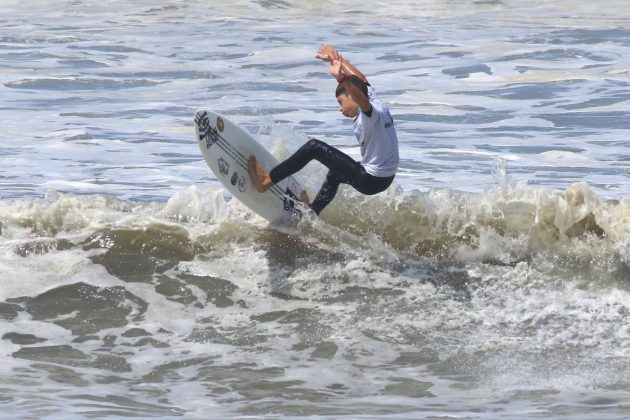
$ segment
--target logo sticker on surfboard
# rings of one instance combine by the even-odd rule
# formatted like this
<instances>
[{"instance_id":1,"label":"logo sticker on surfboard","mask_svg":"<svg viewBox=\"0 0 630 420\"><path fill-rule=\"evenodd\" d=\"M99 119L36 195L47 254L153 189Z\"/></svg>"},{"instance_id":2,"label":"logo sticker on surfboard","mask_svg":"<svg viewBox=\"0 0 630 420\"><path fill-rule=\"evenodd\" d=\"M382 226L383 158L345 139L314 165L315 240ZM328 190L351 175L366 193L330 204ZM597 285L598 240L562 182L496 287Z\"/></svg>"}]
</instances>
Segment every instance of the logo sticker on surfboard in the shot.
<instances>
[{"instance_id":1,"label":"logo sticker on surfboard","mask_svg":"<svg viewBox=\"0 0 630 420\"><path fill-rule=\"evenodd\" d=\"M247 187L247 182L244 176L240 176L238 182L238 187L239 191L243 193L246 191Z\"/></svg>"},{"instance_id":2,"label":"logo sticker on surfboard","mask_svg":"<svg viewBox=\"0 0 630 420\"><path fill-rule=\"evenodd\" d=\"M227 176L229 173L230 166L228 162L223 158L219 158L217 162L219 170L222 175Z\"/></svg>"},{"instance_id":3,"label":"logo sticker on surfboard","mask_svg":"<svg viewBox=\"0 0 630 420\"><path fill-rule=\"evenodd\" d=\"M223 132L224 130L224 122L222 118L221 117L217 117L216 125L219 132Z\"/></svg>"}]
</instances>

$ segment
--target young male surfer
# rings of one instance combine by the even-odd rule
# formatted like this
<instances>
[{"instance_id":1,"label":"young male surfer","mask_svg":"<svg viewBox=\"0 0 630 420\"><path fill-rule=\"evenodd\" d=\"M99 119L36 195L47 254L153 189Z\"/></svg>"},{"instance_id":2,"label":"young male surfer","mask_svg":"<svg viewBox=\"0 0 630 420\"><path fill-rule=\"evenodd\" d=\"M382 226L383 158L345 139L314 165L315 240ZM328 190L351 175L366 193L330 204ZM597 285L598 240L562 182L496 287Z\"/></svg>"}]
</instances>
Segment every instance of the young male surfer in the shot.
<instances>
[{"instance_id":1,"label":"young male surfer","mask_svg":"<svg viewBox=\"0 0 630 420\"><path fill-rule=\"evenodd\" d=\"M339 110L345 116L354 119L353 126L355 134L360 145L362 158L359 163L337 149L317 139L311 139L287 159L266 173L257 163L253 155L249 160L249 173L258 192L264 192L274 184L299 171L312 160L317 160L329 169L325 180L310 208L318 215L334 198L341 183L350 185L362 194L371 195L382 192L390 186L398 169L399 161L398 142L393 120L387 106L378 99L365 76L355 67L343 58L335 48L329 45L322 45L315 57L329 63L331 75L339 82L335 93L339 106ZM308 198L304 193L302 199L308 204Z\"/></svg>"}]
</instances>

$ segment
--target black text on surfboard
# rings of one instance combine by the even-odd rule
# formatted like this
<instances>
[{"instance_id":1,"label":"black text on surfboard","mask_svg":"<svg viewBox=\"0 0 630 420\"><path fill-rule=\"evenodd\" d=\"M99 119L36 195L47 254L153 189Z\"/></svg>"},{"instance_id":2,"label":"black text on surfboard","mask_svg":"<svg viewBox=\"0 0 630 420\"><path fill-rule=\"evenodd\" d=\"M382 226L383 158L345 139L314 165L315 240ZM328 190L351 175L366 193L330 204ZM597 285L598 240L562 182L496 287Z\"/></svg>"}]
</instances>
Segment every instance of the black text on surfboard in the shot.
<instances>
[{"instance_id":1,"label":"black text on surfboard","mask_svg":"<svg viewBox=\"0 0 630 420\"><path fill-rule=\"evenodd\" d=\"M213 128L210 124L208 116L206 112L198 112L195 116L195 121L199 129L199 141L205 141L207 150L211 147L211 146L219 141L219 134L216 128Z\"/></svg>"},{"instance_id":2,"label":"black text on surfboard","mask_svg":"<svg viewBox=\"0 0 630 420\"><path fill-rule=\"evenodd\" d=\"M284 210L289 212L294 215L301 216L301 211L295 207L297 201L299 201L298 196L292 192L288 187L285 191L285 195L283 199L284 201Z\"/></svg>"}]
</instances>

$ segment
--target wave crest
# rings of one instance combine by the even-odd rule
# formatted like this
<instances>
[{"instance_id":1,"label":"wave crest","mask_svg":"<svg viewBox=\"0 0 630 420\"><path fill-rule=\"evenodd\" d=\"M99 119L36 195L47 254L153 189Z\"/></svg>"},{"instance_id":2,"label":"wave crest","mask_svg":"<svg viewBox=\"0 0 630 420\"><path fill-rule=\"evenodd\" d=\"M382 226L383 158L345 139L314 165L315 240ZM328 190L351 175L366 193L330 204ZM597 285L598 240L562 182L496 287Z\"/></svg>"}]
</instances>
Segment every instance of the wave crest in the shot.
<instances>
[{"instance_id":1,"label":"wave crest","mask_svg":"<svg viewBox=\"0 0 630 420\"><path fill-rule=\"evenodd\" d=\"M397 250L412 257L429 257L442 260L473 261L509 264L535 260L540 257L555 259L564 263L579 263L587 267L597 261L606 260L617 270L626 273L630 262L630 202L627 198L617 201L604 200L583 183L574 183L566 191L557 192L541 187L534 187L521 182L503 186L495 191L483 193L470 193L447 189L435 189L425 192L415 190L406 192L396 188L378 196L366 197L347 190L345 200L335 202L323 215L329 222L346 230L358 233L373 232Z\"/></svg>"},{"instance_id":2,"label":"wave crest","mask_svg":"<svg viewBox=\"0 0 630 420\"><path fill-rule=\"evenodd\" d=\"M560 192L519 182L484 193L470 193L447 189L405 191L396 186L377 196L363 196L348 188L322 213L323 220L307 219L296 231L285 232L306 239L312 244L344 253L378 255L392 251L394 259L430 258L438 261L475 262L510 265L525 261L558 269L574 270L581 267L590 272L606 272L626 279L630 271L630 201L627 197L617 201L603 199L584 183L576 183L566 190ZM236 200L226 200L221 189L201 191L192 188L177 193L166 203L137 203L106 196L77 196L49 191L43 200L0 202L0 232L5 239L60 237L77 234L84 239L95 233L111 227L143 231L152 224L177 224L194 241L210 241L219 235L222 243L241 241L245 234L248 243L256 242L267 224ZM208 235L209 227L215 234Z\"/></svg>"}]
</instances>

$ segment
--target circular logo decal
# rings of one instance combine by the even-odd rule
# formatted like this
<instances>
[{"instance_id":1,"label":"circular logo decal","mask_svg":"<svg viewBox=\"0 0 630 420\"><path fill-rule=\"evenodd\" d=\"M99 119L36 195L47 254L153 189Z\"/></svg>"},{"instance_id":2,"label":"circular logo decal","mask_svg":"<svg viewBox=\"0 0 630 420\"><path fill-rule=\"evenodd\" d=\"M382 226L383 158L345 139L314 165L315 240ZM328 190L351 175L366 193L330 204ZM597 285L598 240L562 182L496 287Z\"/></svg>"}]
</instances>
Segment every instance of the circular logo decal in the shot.
<instances>
[{"instance_id":1,"label":"circular logo decal","mask_svg":"<svg viewBox=\"0 0 630 420\"><path fill-rule=\"evenodd\" d=\"M224 128L224 122L222 118L221 117L217 117L217 128L219 132L223 132Z\"/></svg>"}]
</instances>

